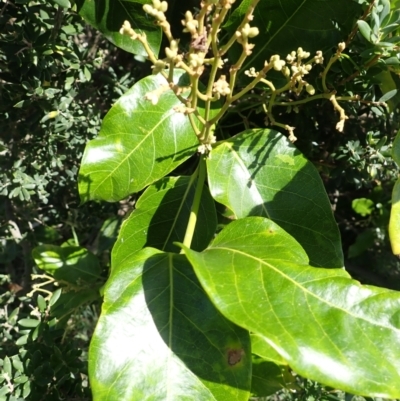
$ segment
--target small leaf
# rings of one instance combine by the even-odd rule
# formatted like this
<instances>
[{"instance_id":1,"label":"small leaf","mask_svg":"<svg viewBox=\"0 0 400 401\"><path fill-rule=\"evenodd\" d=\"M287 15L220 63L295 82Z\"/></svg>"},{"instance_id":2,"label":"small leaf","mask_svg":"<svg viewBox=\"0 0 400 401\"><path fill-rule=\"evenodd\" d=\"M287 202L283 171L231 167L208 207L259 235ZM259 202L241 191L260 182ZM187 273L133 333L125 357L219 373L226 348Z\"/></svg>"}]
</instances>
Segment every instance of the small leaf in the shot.
<instances>
[{"instance_id":1,"label":"small leaf","mask_svg":"<svg viewBox=\"0 0 400 401\"><path fill-rule=\"evenodd\" d=\"M45 300L43 296L39 294L37 298L37 302L39 310L39 311L43 313L46 309L47 305Z\"/></svg>"},{"instance_id":2,"label":"small leaf","mask_svg":"<svg viewBox=\"0 0 400 401\"><path fill-rule=\"evenodd\" d=\"M352 209L358 214L359 214L364 217L371 214L373 211L375 207L375 205L373 201L369 199L365 198L357 198L359 199L354 199L352 202Z\"/></svg>"},{"instance_id":3,"label":"small leaf","mask_svg":"<svg viewBox=\"0 0 400 401\"><path fill-rule=\"evenodd\" d=\"M19 325L24 327L33 328L37 327L39 325L40 321L41 320L35 319L23 318L25 319L20 319L18 322Z\"/></svg>"},{"instance_id":4,"label":"small leaf","mask_svg":"<svg viewBox=\"0 0 400 401\"><path fill-rule=\"evenodd\" d=\"M53 292L53 293L50 299L49 304L50 307L54 305L57 301L61 295L62 291L62 289L60 288Z\"/></svg>"},{"instance_id":5,"label":"small leaf","mask_svg":"<svg viewBox=\"0 0 400 401\"><path fill-rule=\"evenodd\" d=\"M366 21L362 20L358 20L357 23L358 26L361 33L367 41L371 42L372 44L371 37L371 33L372 33L371 29L369 25Z\"/></svg>"},{"instance_id":6,"label":"small leaf","mask_svg":"<svg viewBox=\"0 0 400 401\"><path fill-rule=\"evenodd\" d=\"M57 4L63 8L70 8L71 6L70 2L67 0L51 0L52 2Z\"/></svg>"},{"instance_id":7,"label":"small leaf","mask_svg":"<svg viewBox=\"0 0 400 401\"><path fill-rule=\"evenodd\" d=\"M12 378L12 366L11 361L8 356L4 356L6 357L3 360L3 371L7 374L10 379Z\"/></svg>"},{"instance_id":8,"label":"small leaf","mask_svg":"<svg viewBox=\"0 0 400 401\"><path fill-rule=\"evenodd\" d=\"M76 284L79 280L88 281L96 281L100 276L101 269L97 257L90 253L86 248L74 246L61 247L53 245L42 245L33 249L32 254L35 261L39 268L49 274L53 275L56 280L61 280Z\"/></svg>"},{"instance_id":9,"label":"small leaf","mask_svg":"<svg viewBox=\"0 0 400 401\"><path fill-rule=\"evenodd\" d=\"M25 335L21 336L16 342L15 341L16 345L21 346L26 345L28 340L29 335Z\"/></svg>"},{"instance_id":10,"label":"small leaf","mask_svg":"<svg viewBox=\"0 0 400 401\"><path fill-rule=\"evenodd\" d=\"M394 97L398 92L397 88L384 94L378 101L379 102L385 102Z\"/></svg>"}]
</instances>

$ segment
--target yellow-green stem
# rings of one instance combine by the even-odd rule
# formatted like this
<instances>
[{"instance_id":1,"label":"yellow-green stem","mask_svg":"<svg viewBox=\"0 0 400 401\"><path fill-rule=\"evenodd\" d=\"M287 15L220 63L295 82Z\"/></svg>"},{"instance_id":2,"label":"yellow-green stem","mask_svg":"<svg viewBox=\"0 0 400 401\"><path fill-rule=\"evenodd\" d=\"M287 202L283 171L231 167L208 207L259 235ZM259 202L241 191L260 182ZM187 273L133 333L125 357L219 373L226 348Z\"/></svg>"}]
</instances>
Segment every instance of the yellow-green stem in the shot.
<instances>
[{"instance_id":1,"label":"yellow-green stem","mask_svg":"<svg viewBox=\"0 0 400 401\"><path fill-rule=\"evenodd\" d=\"M190 248L194 234L198 216L202 193L206 177L206 161L204 156L201 156L198 168L198 178L195 191L194 199L192 205L189 219L188 224L183 243L186 247Z\"/></svg>"}]
</instances>

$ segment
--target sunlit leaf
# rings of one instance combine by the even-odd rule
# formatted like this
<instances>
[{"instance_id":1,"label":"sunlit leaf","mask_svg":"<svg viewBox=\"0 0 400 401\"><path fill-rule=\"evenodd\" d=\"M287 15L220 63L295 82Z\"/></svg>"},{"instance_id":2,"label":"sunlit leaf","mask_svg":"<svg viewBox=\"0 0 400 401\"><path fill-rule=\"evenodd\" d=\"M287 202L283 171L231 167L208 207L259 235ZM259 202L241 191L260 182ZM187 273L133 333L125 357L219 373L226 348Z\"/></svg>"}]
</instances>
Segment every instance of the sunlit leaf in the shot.
<instances>
[{"instance_id":1,"label":"sunlit leaf","mask_svg":"<svg viewBox=\"0 0 400 401\"><path fill-rule=\"evenodd\" d=\"M97 258L85 248L76 246L69 246L61 247L53 245L42 245L33 249L32 255L36 263L40 269L53 276L57 280L66 281L72 283L76 283L80 281L95 281L100 278L101 269Z\"/></svg>"},{"instance_id":2,"label":"sunlit leaf","mask_svg":"<svg viewBox=\"0 0 400 401\"><path fill-rule=\"evenodd\" d=\"M221 231L209 248L200 253L185 248L185 253L192 264L203 287L219 310L231 321L265 338L296 372L306 377L355 394L393 398L400 396L400 293L389 290L370 286L362 286L342 269L329 269L310 267L294 252L290 254L285 248L292 248L291 242L287 240L288 234L270 220L258 217L250 217L233 222Z\"/></svg>"},{"instance_id":3,"label":"sunlit leaf","mask_svg":"<svg viewBox=\"0 0 400 401\"><path fill-rule=\"evenodd\" d=\"M88 143L85 150L79 174L79 190L82 201L93 199L99 199L109 201L118 201L132 193L137 192L166 175L195 153L198 143L187 116L174 110L174 107L181 104L180 100L176 97L172 90L167 89L168 85L164 77L159 75L147 77L137 83L115 103L104 119L101 130L98 137ZM149 101L145 99L145 95L164 86L166 90L162 93L156 107ZM177 73L177 80L183 79L182 74Z\"/></svg>"},{"instance_id":4,"label":"sunlit leaf","mask_svg":"<svg viewBox=\"0 0 400 401\"><path fill-rule=\"evenodd\" d=\"M91 343L89 366L90 379L94 397L97 401L167 400L249 400L251 365L250 343L248 333L229 322L216 310L203 291L190 265L183 255L167 254L147 247L119 265L117 260L106 287L102 312Z\"/></svg>"},{"instance_id":5,"label":"sunlit leaf","mask_svg":"<svg viewBox=\"0 0 400 401\"><path fill-rule=\"evenodd\" d=\"M276 131L259 129L246 131L235 137L216 146L207 162L211 195L219 202L231 209L238 218L255 215L268 217L277 223L296 239L306 251L311 262L314 266L331 267L343 267L343 258L339 231L333 216L330 203L317 170L285 137Z\"/></svg>"}]
</instances>

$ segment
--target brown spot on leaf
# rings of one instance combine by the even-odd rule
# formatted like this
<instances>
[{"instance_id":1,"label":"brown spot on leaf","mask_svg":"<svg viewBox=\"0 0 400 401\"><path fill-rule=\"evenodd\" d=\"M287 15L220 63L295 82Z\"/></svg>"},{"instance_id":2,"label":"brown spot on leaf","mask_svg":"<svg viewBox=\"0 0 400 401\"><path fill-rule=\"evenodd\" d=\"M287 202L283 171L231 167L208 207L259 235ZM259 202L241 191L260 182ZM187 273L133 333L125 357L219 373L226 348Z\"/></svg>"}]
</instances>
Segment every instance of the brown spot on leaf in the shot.
<instances>
[{"instance_id":1,"label":"brown spot on leaf","mask_svg":"<svg viewBox=\"0 0 400 401\"><path fill-rule=\"evenodd\" d=\"M240 362L242 358L244 355L244 350L242 349L230 349L229 351L228 349L227 356L228 364L231 366L233 366Z\"/></svg>"}]
</instances>

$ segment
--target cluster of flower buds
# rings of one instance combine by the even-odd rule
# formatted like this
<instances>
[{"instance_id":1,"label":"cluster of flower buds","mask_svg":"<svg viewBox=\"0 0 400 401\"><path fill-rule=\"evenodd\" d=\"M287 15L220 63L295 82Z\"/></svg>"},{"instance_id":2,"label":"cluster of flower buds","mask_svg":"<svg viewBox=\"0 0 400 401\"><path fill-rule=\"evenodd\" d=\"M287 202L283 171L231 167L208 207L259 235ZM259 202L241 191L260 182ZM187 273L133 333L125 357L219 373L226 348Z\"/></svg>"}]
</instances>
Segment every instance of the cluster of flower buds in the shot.
<instances>
[{"instance_id":1,"label":"cluster of flower buds","mask_svg":"<svg viewBox=\"0 0 400 401\"><path fill-rule=\"evenodd\" d=\"M198 26L198 22L195 18L194 20L193 14L189 11L188 10L185 14L185 19L181 21L183 26L185 27L183 30L183 32L189 32L192 36L196 36L198 33L197 34Z\"/></svg>"},{"instance_id":2,"label":"cluster of flower buds","mask_svg":"<svg viewBox=\"0 0 400 401\"><path fill-rule=\"evenodd\" d=\"M133 40L135 40L138 38L138 34L133 30L129 21L124 21L123 25L119 32L119 33L123 35L128 36Z\"/></svg>"},{"instance_id":3,"label":"cluster of flower buds","mask_svg":"<svg viewBox=\"0 0 400 401\"><path fill-rule=\"evenodd\" d=\"M235 36L236 34L237 40L240 44L247 42L248 38L252 38L258 35L260 30L256 27L251 27L247 22L242 28L240 31L236 31Z\"/></svg>"},{"instance_id":4,"label":"cluster of flower buds","mask_svg":"<svg viewBox=\"0 0 400 401\"><path fill-rule=\"evenodd\" d=\"M230 94L231 92L231 90L229 84L226 79L226 77L225 75L221 75L217 81L213 84L213 93L217 94L218 98L220 96L226 96Z\"/></svg>"},{"instance_id":5,"label":"cluster of flower buds","mask_svg":"<svg viewBox=\"0 0 400 401\"><path fill-rule=\"evenodd\" d=\"M168 9L168 5L167 1L153 0L152 0L153 4L154 5L146 4L143 6L143 10L148 14L152 16L157 20L161 22L166 21L166 18L165 13Z\"/></svg>"},{"instance_id":6,"label":"cluster of flower buds","mask_svg":"<svg viewBox=\"0 0 400 401\"><path fill-rule=\"evenodd\" d=\"M292 88L297 95L305 88L307 92L311 95L315 95L315 88L310 84L309 84L303 79L305 75L309 74L312 68L312 63L319 64L323 64L323 57L321 51L317 51L315 57L304 64L303 60L310 58L310 52L304 51L300 46L297 51L293 51L287 55L286 60L290 66L290 70L286 65L284 75L291 78L292 84Z\"/></svg>"}]
</instances>

